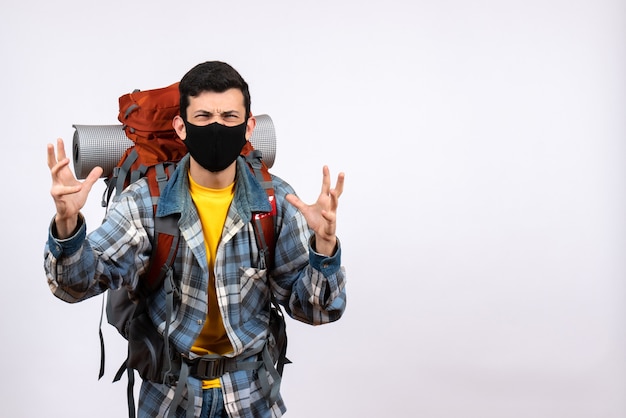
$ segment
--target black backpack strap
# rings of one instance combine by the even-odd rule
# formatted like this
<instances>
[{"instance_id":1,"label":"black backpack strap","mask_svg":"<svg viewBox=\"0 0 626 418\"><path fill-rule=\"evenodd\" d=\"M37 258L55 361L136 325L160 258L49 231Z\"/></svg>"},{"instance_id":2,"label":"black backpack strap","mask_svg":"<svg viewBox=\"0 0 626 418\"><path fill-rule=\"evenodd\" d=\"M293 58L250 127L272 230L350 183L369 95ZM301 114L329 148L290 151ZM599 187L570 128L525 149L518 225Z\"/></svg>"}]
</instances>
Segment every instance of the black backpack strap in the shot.
<instances>
[{"instance_id":1,"label":"black backpack strap","mask_svg":"<svg viewBox=\"0 0 626 418\"><path fill-rule=\"evenodd\" d=\"M135 378L134 369L127 367L127 360L125 360L120 367L115 375L113 382L119 381L124 373L125 371L127 375L127 401L129 416L129 418L136 418L135 404L134 399L134 388Z\"/></svg>"},{"instance_id":2,"label":"black backpack strap","mask_svg":"<svg viewBox=\"0 0 626 418\"><path fill-rule=\"evenodd\" d=\"M253 220L256 238L259 245L260 251L260 256L261 262L259 266L260 269L265 269L272 265L270 257L272 257L272 253L269 248L267 244L267 240L265 236L262 219L258 216L254 215Z\"/></svg>"},{"instance_id":3,"label":"black backpack strap","mask_svg":"<svg viewBox=\"0 0 626 418\"><path fill-rule=\"evenodd\" d=\"M134 183L135 182L141 178L145 176L148 169L148 167L144 165L140 165L140 166L130 172L130 179L128 184ZM133 151L135 151L134 148Z\"/></svg>"},{"instance_id":4,"label":"black backpack strap","mask_svg":"<svg viewBox=\"0 0 626 418\"><path fill-rule=\"evenodd\" d=\"M262 353L263 366L258 375L262 392L263 392L268 402L269 407L277 401L281 383L282 377L275 366L267 344L266 343ZM273 380L274 381L270 384L267 373L263 373L263 368L269 373Z\"/></svg>"},{"instance_id":5,"label":"black backpack strap","mask_svg":"<svg viewBox=\"0 0 626 418\"><path fill-rule=\"evenodd\" d=\"M274 336L276 347L271 347L266 342L261 356L263 367L268 373L259 372L258 374L262 390L271 405L275 403L279 393L284 367L292 362L286 357L287 344L286 323L281 307L273 294L270 290L269 308L270 312L270 333ZM254 213L252 219L257 245L261 254L260 268L272 268L275 242L275 217L277 212L276 207L275 194L271 176L261 159L261 151L254 150L246 156L246 162L257 180L265 190L271 206L271 212L265 213ZM272 377L272 383L270 383L267 373Z\"/></svg>"},{"instance_id":6,"label":"black backpack strap","mask_svg":"<svg viewBox=\"0 0 626 418\"><path fill-rule=\"evenodd\" d=\"M194 390L188 379L189 375L189 366L184 362L182 362L179 376L174 395L169 409L168 418L172 418L176 417L176 410L178 406L182 402L183 390L186 387L188 391L187 398L187 402L188 406L186 412L186 418L194 418L195 411L194 410Z\"/></svg>"},{"instance_id":7,"label":"black backpack strap","mask_svg":"<svg viewBox=\"0 0 626 418\"><path fill-rule=\"evenodd\" d=\"M105 299L103 296L102 300L101 313L99 324L99 336L101 353L100 368L98 378L99 381L103 377L105 368L105 350L104 339L102 331L102 326L105 309Z\"/></svg>"},{"instance_id":8,"label":"black backpack strap","mask_svg":"<svg viewBox=\"0 0 626 418\"><path fill-rule=\"evenodd\" d=\"M272 196L273 194L273 185L267 169L263 170L264 164L262 160L262 152L255 149L245 156L246 161L254 175L257 180L265 190L272 190Z\"/></svg>"},{"instance_id":9,"label":"black backpack strap","mask_svg":"<svg viewBox=\"0 0 626 418\"><path fill-rule=\"evenodd\" d=\"M165 326L163 335L164 345L164 355L166 364L163 373L163 383L167 382L172 376L172 357L170 351L169 336L169 332L175 297L179 297L179 290L176 285L172 268L169 267L164 280L164 284L166 296L166 313ZM175 251L172 257L175 258Z\"/></svg>"},{"instance_id":10,"label":"black backpack strap","mask_svg":"<svg viewBox=\"0 0 626 418\"><path fill-rule=\"evenodd\" d=\"M164 345L165 369L162 373L164 383L170 378L172 371L172 365L169 340L169 332L174 304L174 298L180 296L178 287L175 280L173 267L176 257L180 239L180 231L178 226L179 214L173 214L165 217L155 217L155 245L157 254L163 254L166 252L159 246L169 246L168 250L167 257L160 267L157 282L150 283L153 289L157 286L163 285L165 290L166 298L166 309L165 326L163 335ZM159 258L153 259L152 262L160 262ZM158 267L157 264L149 270Z\"/></svg>"},{"instance_id":11,"label":"black backpack strap","mask_svg":"<svg viewBox=\"0 0 626 418\"><path fill-rule=\"evenodd\" d=\"M117 177L115 181L115 185L113 186L116 190L116 194L119 195L124 188L126 179L129 175L132 164L138 159L138 154L134 147L125 160L119 168L117 172Z\"/></svg>"},{"instance_id":12,"label":"black backpack strap","mask_svg":"<svg viewBox=\"0 0 626 418\"><path fill-rule=\"evenodd\" d=\"M155 241L149 274L156 275L156 280L146 284L151 287L143 288L143 295L139 299L137 310L145 309L145 299L147 295L161 285L165 286L166 300L166 308L165 329L163 334L164 350L163 356L165 361L164 368L162 375L164 383L172 378L172 359L170 351L169 332L175 297L179 296L179 291L175 282L173 265L175 260L180 239L180 232L178 226L179 215L175 214L165 217L155 217ZM127 365L126 360L117 372L114 382L120 379L125 369L128 377L127 392L129 418L135 418L134 385L135 379L134 370ZM154 254L165 254L165 249L159 249L167 244L167 258L163 261ZM160 267L152 264L162 262Z\"/></svg>"},{"instance_id":13,"label":"black backpack strap","mask_svg":"<svg viewBox=\"0 0 626 418\"><path fill-rule=\"evenodd\" d=\"M165 286L166 294L166 324L163 336L164 344L164 357L165 363L162 375L164 381L171 379L172 366L169 339L169 331L174 302L174 298L178 296L178 288L175 282L173 266L175 260L180 239L180 232L178 226L179 214L174 214L166 217L155 217L155 235L151 265L148 270L147 276L142 279L143 286L135 296L139 295L136 300L132 317L136 317L139 313L147 311L146 297L161 285ZM126 371L128 380L127 385L127 395L129 418L135 418L136 414L135 410L134 391L135 376L134 369L128 366L128 356L114 376L113 382L118 382ZM105 309L103 297L99 334L101 347L101 359L99 379L103 376L105 360L104 341L101 327ZM148 276L152 276L151 281L147 282ZM167 244L168 248L161 248ZM164 259L163 254L168 254Z\"/></svg>"},{"instance_id":14,"label":"black backpack strap","mask_svg":"<svg viewBox=\"0 0 626 418\"><path fill-rule=\"evenodd\" d=\"M154 166L156 174L156 181L158 185L159 191L159 196L168 181L169 177L171 174L166 171L166 168L164 163L159 163Z\"/></svg>"},{"instance_id":15,"label":"black backpack strap","mask_svg":"<svg viewBox=\"0 0 626 418\"><path fill-rule=\"evenodd\" d=\"M262 154L260 150L252 150L249 154L245 156L246 162L249 168L266 193L271 206L271 212L265 212L253 213L252 220L255 231L255 235L261 255L261 265L258 267L264 269L273 267L273 253L275 241L275 221L276 209L275 194L271 175L267 169L261 158Z\"/></svg>"}]
</instances>

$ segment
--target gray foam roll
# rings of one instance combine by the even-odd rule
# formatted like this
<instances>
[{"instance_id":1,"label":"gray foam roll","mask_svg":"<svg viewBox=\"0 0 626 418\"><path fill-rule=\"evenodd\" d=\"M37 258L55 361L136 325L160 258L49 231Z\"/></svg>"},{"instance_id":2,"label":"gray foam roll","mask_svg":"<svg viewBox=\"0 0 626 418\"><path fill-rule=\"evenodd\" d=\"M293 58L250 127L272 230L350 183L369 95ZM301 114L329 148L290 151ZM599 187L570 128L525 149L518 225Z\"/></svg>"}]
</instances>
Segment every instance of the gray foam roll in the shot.
<instances>
[{"instance_id":1,"label":"gray foam roll","mask_svg":"<svg viewBox=\"0 0 626 418\"><path fill-rule=\"evenodd\" d=\"M103 173L102 177L107 177L111 173L126 150L134 144L126 135L121 124L119 125L72 125L75 129L73 137L73 162L75 174L78 179L84 179L94 167L99 166L103 168Z\"/></svg>"},{"instance_id":2,"label":"gray foam roll","mask_svg":"<svg viewBox=\"0 0 626 418\"><path fill-rule=\"evenodd\" d=\"M84 179L94 167L99 166L103 169L103 177L108 177L116 166L126 150L134 144L126 135L121 124L115 125L82 125L74 124L72 155L75 174L78 179ZM256 126L250 141L254 148L261 151L263 160L268 167L272 167L275 161L276 149L276 136L273 122L269 115L256 115Z\"/></svg>"},{"instance_id":3,"label":"gray foam roll","mask_svg":"<svg viewBox=\"0 0 626 418\"><path fill-rule=\"evenodd\" d=\"M274 124L270 116L265 114L255 116L256 122L256 126L250 139L250 141L255 149L262 151L262 158L266 165L270 168L272 167L275 161L276 153L276 136Z\"/></svg>"}]
</instances>

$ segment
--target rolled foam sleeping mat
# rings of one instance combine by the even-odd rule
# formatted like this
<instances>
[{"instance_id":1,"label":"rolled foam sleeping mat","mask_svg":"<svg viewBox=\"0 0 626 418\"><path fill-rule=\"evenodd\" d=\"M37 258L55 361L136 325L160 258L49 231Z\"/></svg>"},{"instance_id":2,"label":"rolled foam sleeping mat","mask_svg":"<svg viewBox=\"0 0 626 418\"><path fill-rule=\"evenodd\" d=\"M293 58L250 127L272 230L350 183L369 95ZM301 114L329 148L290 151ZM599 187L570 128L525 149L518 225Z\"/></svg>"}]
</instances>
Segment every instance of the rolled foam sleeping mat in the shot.
<instances>
[{"instance_id":1,"label":"rolled foam sleeping mat","mask_svg":"<svg viewBox=\"0 0 626 418\"><path fill-rule=\"evenodd\" d=\"M84 125L74 124L75 131L73 137L72 154L75 174L78 179L84 179L94 167L99 166L103 169L103 177L108 177L116 166L126 150L132 146L133 142L126 135L121 124L113 125ZM276 154L276 136L273 122L269 115L255 115L256 125L250 140L255 149L261 151L263 160L268 167L272 167L274 163Z\"/></svg>"}]
</instances>

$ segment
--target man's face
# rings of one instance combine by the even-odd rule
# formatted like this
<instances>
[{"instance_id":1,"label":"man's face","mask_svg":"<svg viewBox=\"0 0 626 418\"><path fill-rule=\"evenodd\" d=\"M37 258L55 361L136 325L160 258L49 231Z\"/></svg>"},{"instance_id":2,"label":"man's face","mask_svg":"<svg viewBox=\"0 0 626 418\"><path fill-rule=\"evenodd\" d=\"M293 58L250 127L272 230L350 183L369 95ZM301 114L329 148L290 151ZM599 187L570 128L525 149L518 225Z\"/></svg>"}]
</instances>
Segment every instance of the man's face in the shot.
<instances>
[{"instance_id":1,"label":"man's face","mask_svg":"<svg viewBox=\"0 0 626 418\"><path fill-rule=\"evenodd\" d=\"M233 88L220 93L209 91L202 92L198 96L189 98L189 105L187 108L187 121L193 125L204 126L216 122L226 126L235 126L244 123L246 119L246 115L243 96L242 92L238 89ZM246 139L250 138L254 125L254 121L252 117L249 117L246 132ZM184 126L179 126L183 131L178 133L184 140Z\"/></svg>"}]
</instances>

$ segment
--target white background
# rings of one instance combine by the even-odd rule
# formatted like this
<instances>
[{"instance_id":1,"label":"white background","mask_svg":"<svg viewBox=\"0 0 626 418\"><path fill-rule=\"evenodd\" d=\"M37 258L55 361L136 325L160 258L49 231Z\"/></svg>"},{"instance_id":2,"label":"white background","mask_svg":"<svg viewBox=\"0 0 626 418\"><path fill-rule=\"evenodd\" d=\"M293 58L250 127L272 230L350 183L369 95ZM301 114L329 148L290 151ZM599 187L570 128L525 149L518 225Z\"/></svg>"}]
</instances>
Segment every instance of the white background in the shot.
<instances>
[{"instance_id":1,"label":"white background","mask_svg":"<svg viewBox=\"0 0 626 418\"><path fill-rule=\"evenodd\" d=\"M48 224L54 212L45 157L45 145L60 136L71 142L73 124L117 124L117 97L134 89L159 88L178 80L193 65L212 58L227 61L240 71L251 85L253 112L270 114L277 128L278 150L274 173L288 180L305 200L314 201L320 188L322 164L346 173L346 187L340 203L339 234L349 278L347 314L336 324L315 328L289 321L289 356L295 363L286 368L283 389L290 417L563 418L622 418L626 416L625 214L626 4L618 0L487 0L255 1L130 1L26 0L0 6L0 45L3 136L2 279L0 302L2 396L0 415L15 417L123 417L126 413L125 383L110 383L126 347L110 326L104 326L108 357L106 376L98 382L99 351L98 332L101 298L70 306L52 297L45 280L42 254ZM91 229L101 221L100 190L94 190L85 212Z\"/></svg>"}]
</instances>

